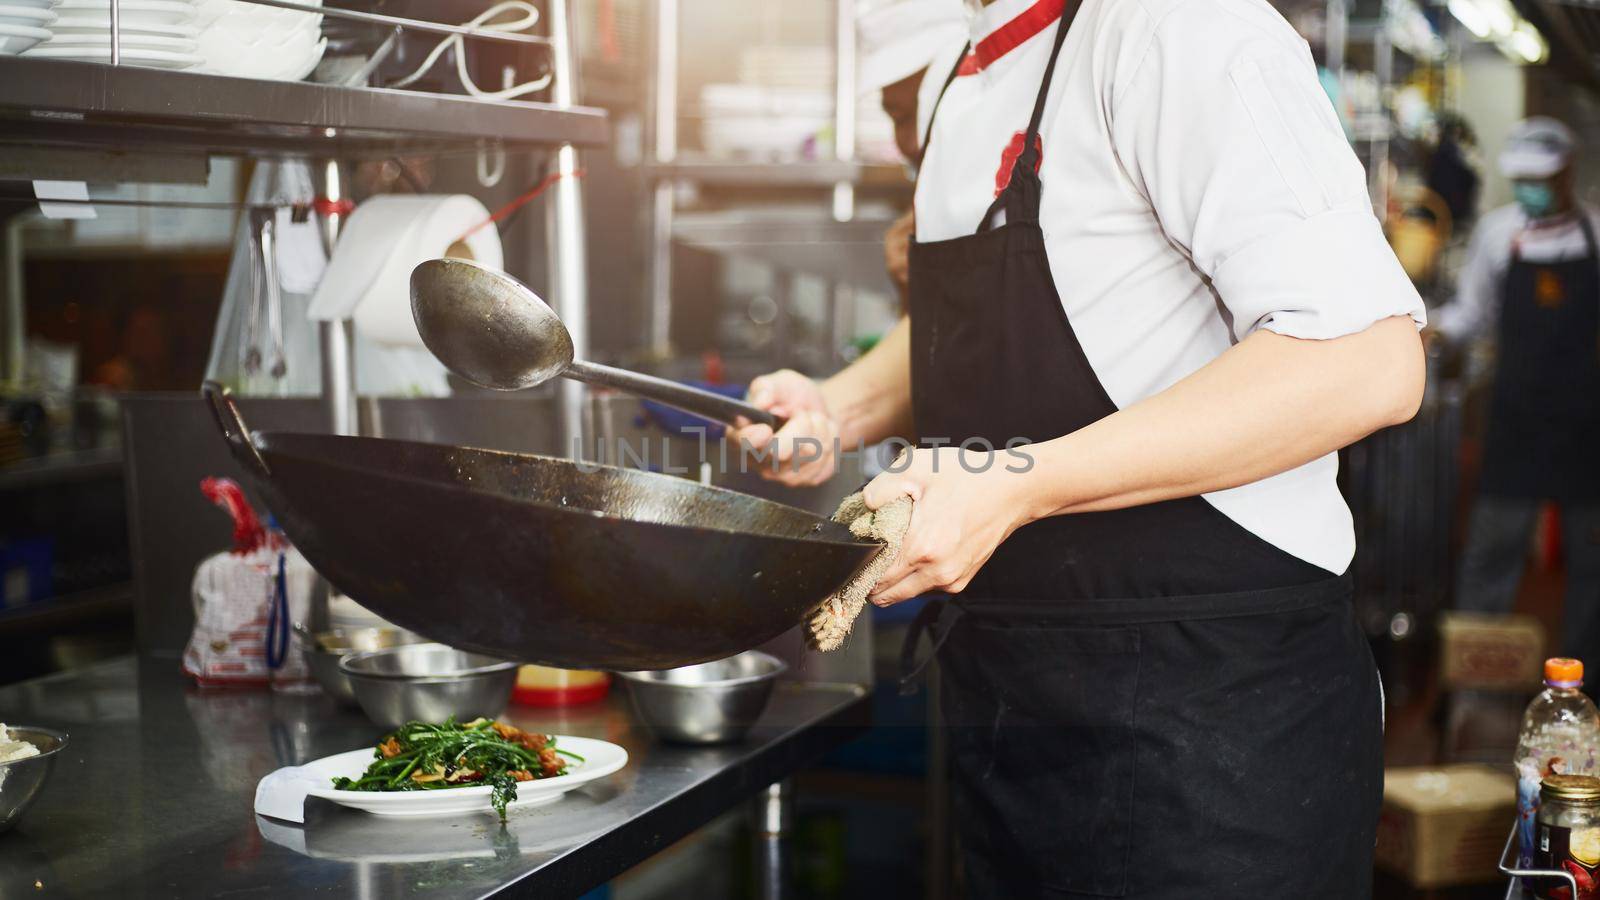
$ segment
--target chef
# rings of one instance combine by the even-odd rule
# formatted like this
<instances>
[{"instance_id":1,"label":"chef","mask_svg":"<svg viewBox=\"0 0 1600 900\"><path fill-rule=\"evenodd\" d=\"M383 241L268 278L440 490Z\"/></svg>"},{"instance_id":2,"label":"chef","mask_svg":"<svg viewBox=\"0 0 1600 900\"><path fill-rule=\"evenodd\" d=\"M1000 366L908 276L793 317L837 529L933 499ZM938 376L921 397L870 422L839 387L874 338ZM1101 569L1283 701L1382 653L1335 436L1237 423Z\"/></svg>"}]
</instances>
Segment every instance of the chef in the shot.
<instances>
[{"instance_id":1,"label":"chef","mask_svg":"<svg viewBox=\"0 0 1600 900\"><path fill-rule=\"evenodd\" d=\"M890 0L878 4L864 3L857 5L856 30L858 60L856 84L862 97L877 95L882 108L892 123L895 145L912 171L920 161L919 91L930 62L942 51L952 51L961 48L967 33L967 14L962 0ZM913 214L909 210L893 223L885 235L885 268L905 303L907 290L909 245L913 229Z\"/></svg>"},{"instance_id":2,"label":"chef","mask_svg":"<svg viewBox=\"0 0 1600 900\"><path fill-rule=\"evenodd\" d=\"M1460 341L1490 333L1497 345L1497 364L1492 388L1479 493L1472 511L1458 587L1458 605L1465 609L1506 612L1514 605L1538 508L1551 499L1561 506L1567 573L1563 652L1593 662L1600 647L1600 345L1600 254L1597 250L1600 210L1577 202L1574 191L1575 140L1571 130L1556 120L1536 116L1515 125L1498 162L1512 183L1515 202L1485 214L1472 237L1454 301L1439 310L1434 328L1444 339Z\"/></svg>"},{"instance_id":3,"label":"chef","mask_svg":"<svg viewBox=\"0 0 1600 900\"><path fill-rule=\"evenodd\" d=\"M1354 553L1352 519L1335 485L1336 449L1414 414L1422 395L1421 302L1386 244L1365 192L1364 176L1319 85L1307 45L1263 0L994 0L971 21L969 48L927 78L931 122L915 196L909 316L852 366L819 384L788 370L757 379L750 398L789 419L781 432L750 424L736 435L777 458L782 483L817 484L836 470L835 448L907 435L918 447L865 489L873 508L906 494L916 502L903 550L872 594L880 606L941 592L920 617L937 649L967 890L974 897L1083 896L1221 898L1298 894L1344 900L1368 895L1382 772L1380 684L1343 575Z\"/></svg>"}]
</instances>

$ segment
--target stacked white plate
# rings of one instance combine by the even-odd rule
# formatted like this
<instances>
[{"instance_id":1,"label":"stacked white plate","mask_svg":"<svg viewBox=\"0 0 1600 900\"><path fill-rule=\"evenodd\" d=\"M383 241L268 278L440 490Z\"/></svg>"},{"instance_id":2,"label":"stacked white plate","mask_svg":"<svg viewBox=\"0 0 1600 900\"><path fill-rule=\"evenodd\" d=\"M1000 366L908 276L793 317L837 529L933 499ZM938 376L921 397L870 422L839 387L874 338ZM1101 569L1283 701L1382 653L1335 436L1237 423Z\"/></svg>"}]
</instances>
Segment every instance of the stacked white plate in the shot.
<instances>
[{"instance_id":1,"label":"stacked white plate","mask_svg":"<svg viewBox=\"0 0 1600 900\"><path fill-rule=\"evenodd\" d=\"M16 55L52 37L51 25L56 21L57 15L51 10L52 0L0 0L0 55Z\"/></svg>"},{"instance_id":2,"label":"stacked white plate","mask_svg":"<svg viewBox=\"0 0 1600 900\"><path fill-rule=\"evenodd\" d=\"M831 127L833 99L830 87L819 85L799 87L744 83L712 83L703 86L701 92L701 135L704 148L709 156L769 162L791 161L802 156L808 146Z\"/></svg>"},{"instance_id":3,"label":"stacked white plate","mask_svg":"<svg viewBox=\"0 0 1600 900\"><path fill-rule=\"evenodd\" d=\"M326 44L321 32L321 15L230 0L196 0L199 49L204 71L233 76L271 80L298 81L310 74L322 57ZM301 0L305 5L320 6L322 0Z\"/></svg>"},{"instance_id":4,"label":"stacked white plate","mask_svg":"<svg viewBox=\"0 0 1600 900\"><path fill-rule=\"evenodd\" d=\"M203 61L197 50L196 0L119 0L120 63L127 65L179 69L195 68ZM41 44L25 52L25 56L106 63L111 60L110 0L55 0L55 11L58 17L52 26L53 35ZM0 0L1 4L16 0Z\"/></svg>"}]
</instances>

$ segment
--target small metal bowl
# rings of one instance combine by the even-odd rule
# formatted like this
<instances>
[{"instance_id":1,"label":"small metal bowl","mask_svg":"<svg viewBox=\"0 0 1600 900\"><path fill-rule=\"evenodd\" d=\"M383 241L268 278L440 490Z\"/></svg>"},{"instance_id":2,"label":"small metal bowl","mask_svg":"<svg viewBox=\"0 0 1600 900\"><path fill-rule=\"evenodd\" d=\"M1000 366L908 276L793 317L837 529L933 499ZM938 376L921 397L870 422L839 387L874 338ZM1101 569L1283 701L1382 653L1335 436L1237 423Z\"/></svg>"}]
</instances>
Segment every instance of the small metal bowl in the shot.
<instances>
[{"instance_id":1,"label":"small metal bowl","mask_svg":"<svg viewBox=\"0 0 1600 900\"><path fill-rule=\"evenodd\" d=\"M788 668L782 660L761 651L750 651L712 662L666 670L616 673L627 683L633 704L641 720L660 740L674 743L703 744L727 743L742 739L767 706L776 678Z\"/></svg>"},{"instance_id":2,"label":"small metal bowl","mask_svg":"<svg viewBox=\"0 0 1600 900\"><path fill-rule=\"evenodd\" d=\"M60 751L68 745L68 734L50 729L22 726L8 726L7 730L13 740L27 741L40 749L38 755L0 763L0 834L8 831L20 818L33 801L46 781Z\"/></svg>"},{"instance_id":3,"label":"small metal bowl","mask_svg":"<svg viewBox=\"0 0 1600 900\"><path fill-rule=\"evenodd\" d=\"M363 627L337 628L314 633L298 622L295 626L296 642L313 678L325 692L345 706L358 706L353 689L348 679L339 669L339 660L350 653L374 650L421 642L422 638L408 631L391 627Z\"/></svg>"},{"instance_id":4,"label":"small metal bowl","mask_svg":"<svg viewBox=\"0 0 1600 900\"><path fill-rule=\"evenodd\" d=\"M454 649L438 643L417 643L346 655L339 662L339 670L349 680L357 701L368 717L381 726L394 729L409 721L440 722L452 716L459 722L502 714L508 703L519 663Z\"/></svg>"}]
</instances>

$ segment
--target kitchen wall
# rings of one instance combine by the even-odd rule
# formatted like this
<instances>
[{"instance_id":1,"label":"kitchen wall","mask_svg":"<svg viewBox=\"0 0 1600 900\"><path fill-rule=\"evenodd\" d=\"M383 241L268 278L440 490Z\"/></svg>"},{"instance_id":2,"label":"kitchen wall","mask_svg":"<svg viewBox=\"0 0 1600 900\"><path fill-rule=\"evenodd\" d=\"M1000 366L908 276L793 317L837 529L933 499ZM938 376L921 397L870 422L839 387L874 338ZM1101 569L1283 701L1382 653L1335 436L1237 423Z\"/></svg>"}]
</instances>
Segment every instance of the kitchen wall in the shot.
<instances>
[{"instance_id":1,"label":"kitchen wall","mask_svg":"<svg viewBox=\"0 0 1600 900\"><path fill-rule=\"evenodd\" d=\"M1480 212L1512 202L1509 183L1499 173L1496 161L1512 124L1524 117L1525 69L1513 63L1491 45L1468 43L1462 53L1459 98L1460 111L1476 131L1484 165L1482 172L1484 181L1480 196Z\"/></svg>"}]
</instances>

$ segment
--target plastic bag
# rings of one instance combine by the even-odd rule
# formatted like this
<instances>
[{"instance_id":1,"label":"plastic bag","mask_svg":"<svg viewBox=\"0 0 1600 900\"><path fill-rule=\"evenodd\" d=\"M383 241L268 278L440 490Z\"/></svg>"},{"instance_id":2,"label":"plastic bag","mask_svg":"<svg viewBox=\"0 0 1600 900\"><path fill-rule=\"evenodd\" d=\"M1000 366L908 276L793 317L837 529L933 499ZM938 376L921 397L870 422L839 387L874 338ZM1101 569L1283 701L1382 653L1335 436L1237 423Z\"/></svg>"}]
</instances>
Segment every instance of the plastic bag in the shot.
<instances>
[{"instance_id":1,"label":"plastic bag","mask_svg":"<svg viewBox=\"0 0 1600 900\"><path fill-rule=\"evenodd\" d=\"M228 480L207 478L201 489L234 517L234 549L207 558L197 567L191 591L196 623L183 655L183 670L204 686L264 686L270 683L300 683L310 678L302 658L292 647L289 631L293 622L306 620L316 579L314 570L280 533L263 527L236 484Z\"/></svg>"}]
</instances>

